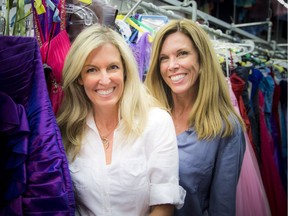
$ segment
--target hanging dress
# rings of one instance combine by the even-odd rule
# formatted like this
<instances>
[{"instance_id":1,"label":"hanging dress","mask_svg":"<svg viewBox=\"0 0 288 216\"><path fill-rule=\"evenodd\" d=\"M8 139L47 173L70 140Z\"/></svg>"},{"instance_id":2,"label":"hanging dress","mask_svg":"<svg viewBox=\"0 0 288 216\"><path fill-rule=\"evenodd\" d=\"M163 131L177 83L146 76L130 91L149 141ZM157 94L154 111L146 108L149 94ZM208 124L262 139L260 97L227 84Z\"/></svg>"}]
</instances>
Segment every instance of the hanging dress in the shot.
<instances>
[{"instance_id":1,"label":"hanging dress","mask_svg":"<svg viewBox=\"0 0 288 216\"><path fill-rule=\"evenodd\" d=\"M148 38L149 34L148 32L144 32L136 42L131 42L129 45L132 51L138 66L139 76L142 81L146 80L145 79L146 73L147 72L150 58L151 47L152 45Z\"/></svg>"},{"instance_id":2,"label":"hanging dress","mask_svg":"<svg viewBox=\"0 0 288 216\"><path fill-rule=\"evenodd\" d=\"M36 3L32 0L33 8L33 14L35 22L35 32L36 36L40 49L41 56L44 68L46 83L48 90L49 97L51 101L54 114L56 114L60 107L63 98L62 83L62 71L64 64L65 59L71 45L70 42L69 37L66 31L66 11L65 6L66 0L49 0L55 7L54 11L50 8L48 3L46 1L44 4L46 12L39 15L35 9L34 4Z\"/></svg>"},{"instance_id":3,"label":"hanging dress","mask_svg":"<svg viewBox=\"0 0 288 216\"><path fill-rule=\"evenodd\" d=\"M245 132L246 149L244 155L243 161L239 178L237 187L236 200L236 216L270 216L271 214L265 190L263 184L257 160L249 138L247 132ZM233 81L237 75L233 73L230 77L231 77L231 82L229 79L227 80L229 88L230 97L233 105L235 109L240 116L240 111L237 98L234 93L234 89L238 87L237 93L241 95L241 91L239 91L239 87L242 90L245 83L242 79L242 85L243 86L239 85L240 79L237 86L232 88Z\"/></svg>"},{"instance_id":4,"label":"hanging dress","mask_svg":"<svg viewBox=\"0 0 288 216\"><path fill-rule=\"evenodd\" d=\"M14 215L18 216L27 215L52 215L67 216L74 215L75 210L74 198L69 170L68 163L62 142L60 131L57 124L47 91L39 48L36 39L31 37L13 37L0 37L0 117L0 138L1 142L0 149L0 168L1 172L0 185L1 194L0 201L0 215Z\"/></svg>"},{"instance_id":5,"label":"hanging dress","mask_svg":"<svg viewBox=\"0 0 288 216\"><path fill-rule=\"evenodd\" d=\"M274 145L272 137L267 127L265 120L265 110L264 106L265 104L263 92L259 88L261 80L262 82L263 77L262 73L258 70L254 69L252 74L249 77L249 79L252 83L252 93L256 95L251 95L251 97L258 101L254 104L258 104L259 121L259 125L261 148L261 158L260 169L262 177L263 182L269 203L272 216L287 216L287 197L283 186L280 177L274 158ZM255 105L253 109L258 109Z\"/></svg>"}]
</instances>

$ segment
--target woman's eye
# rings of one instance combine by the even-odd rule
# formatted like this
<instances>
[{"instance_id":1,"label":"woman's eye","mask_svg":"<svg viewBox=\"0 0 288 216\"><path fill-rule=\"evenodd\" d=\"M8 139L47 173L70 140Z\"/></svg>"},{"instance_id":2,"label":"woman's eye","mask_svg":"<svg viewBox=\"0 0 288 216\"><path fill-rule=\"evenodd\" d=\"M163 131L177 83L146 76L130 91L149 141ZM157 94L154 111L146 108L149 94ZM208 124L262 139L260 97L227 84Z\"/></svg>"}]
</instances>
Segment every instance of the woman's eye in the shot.
<instances>
[{"instance_id":1,"label":"woman's eye","mask_svg":"<svg viewBox=\"0 0 288 216\"><path fill-rule=\"evenodd\" d=\"M116 70L119 69L119 66L115 65L114 65L110 66L111 71L112 70Z\"/></svg>"},{"instance_id":2,"label":"woman's eye","mask_svg":"<svg viewBox=\"0 0 288 216\"><path fill-rule=\"evenodd\" d=\"M159 58L159 62L162 62L168 59L167 58L166 56L162 56Z\"/></svg>"},{"instance_id":3,"label":"woman's eye","mask_svg":"<svg viewBox=\"0 0 288 216\"><path fill-rule=\"evenodd\" d=\"M91 73L96 71L96 69L94 68L89 68L87 71L87 73Z\"/></svg>"},{"instance_id":4,"label":"woman's eye","mask_svg":"<svg viewBox=\"0 0 288 216\"><path fill-rule=\"evenodd\" d=\"M183 56L188 54L188 52L186 51L182 51L178 53L178 56Z\"/></svg>"}]
</instances>

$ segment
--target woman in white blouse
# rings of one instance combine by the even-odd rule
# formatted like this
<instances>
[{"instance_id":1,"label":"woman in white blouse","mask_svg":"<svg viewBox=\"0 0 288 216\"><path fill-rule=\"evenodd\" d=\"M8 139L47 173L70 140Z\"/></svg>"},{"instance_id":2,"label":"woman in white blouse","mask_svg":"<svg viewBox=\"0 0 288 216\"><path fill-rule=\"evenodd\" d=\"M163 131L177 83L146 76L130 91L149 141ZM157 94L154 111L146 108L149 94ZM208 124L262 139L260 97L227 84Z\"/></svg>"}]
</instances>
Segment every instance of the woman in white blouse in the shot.
<instances>
[{"instance_id":1,"label":"woman in white blouse","mask_svg":"<svg viewBox=\"0 0 288 216\"><path fill-rule=\"evenodd\" d=\"M179 186L178 171L178 156L175 129L171 118L167 111L157 107L158 103L148 94L139 77L136 63L128 45L121 35L109 28L98 25L94 25L81 32L72 45L65 62L63 73L63 79L64 99L57 119L62 135L63 141L69 160L70 171L74 188L76 203L76 215L119 216L172 215L174 206L181 208L186 192Z\"/></svg>"}]
</instances>

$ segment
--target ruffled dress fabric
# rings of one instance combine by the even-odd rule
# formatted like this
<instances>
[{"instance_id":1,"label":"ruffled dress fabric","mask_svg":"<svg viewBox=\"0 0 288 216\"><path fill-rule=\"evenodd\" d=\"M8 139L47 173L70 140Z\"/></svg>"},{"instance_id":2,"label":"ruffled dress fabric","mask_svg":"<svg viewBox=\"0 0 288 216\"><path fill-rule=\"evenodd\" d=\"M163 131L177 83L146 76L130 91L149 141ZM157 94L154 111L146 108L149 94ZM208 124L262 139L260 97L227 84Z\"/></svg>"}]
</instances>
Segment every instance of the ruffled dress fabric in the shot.
<instances>
[{"instance_id":1,"label":"ruffled dress fabric","mask_svg":"<svg viewBox=\"0 0 288 216\"><path fill-rule=\"evenodd\" d=\"M0 61L1 65L0 72L0 138L1 141L0 150L1 157L0 162L1 175L0 182L1 193L0 202L0 215L74 215L75 208L74 198L68 164L61 137L51 105L47 91L39 48L35 38L25 37L10 37L0 37Z\"/></svg>"},{"instance_id":2,"label":"ruffled dress fabric","mask_svg":"<svg viewBox=\"0 0 288 216\"><path fill-rule=\"evenodd\" d=\"M258 164L258 162L248 136L247 132L245 132L246 149L245 152L242 165L237 187L236 200L236 216L271 216L270 208L264 186L262 180ZM244 107L240 108L240 106L238 102L241 97L241 91L245 83L238 80L236 74L231 74L231 84L229 84L230 81L228 80L230 96L233 106L240 116L241 114L241 109L244 110ZM245 106L241 102L241 106ZM238 81L235 84L235 79Z\"/></svg>"}]
</instances>

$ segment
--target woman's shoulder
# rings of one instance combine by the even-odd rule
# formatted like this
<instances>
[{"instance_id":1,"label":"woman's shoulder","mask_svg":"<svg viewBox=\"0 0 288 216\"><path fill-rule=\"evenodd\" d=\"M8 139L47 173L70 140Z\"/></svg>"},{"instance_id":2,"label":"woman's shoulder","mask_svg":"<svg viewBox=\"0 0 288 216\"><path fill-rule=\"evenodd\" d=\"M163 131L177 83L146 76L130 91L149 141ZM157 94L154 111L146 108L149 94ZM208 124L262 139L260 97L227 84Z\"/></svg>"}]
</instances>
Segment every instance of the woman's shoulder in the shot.
<instances>
[{"instance_id":1,"label":"woman's shoulder","mask_svg":"<svg viewBox=\"0 0 288 216\"><path fill-rule=\"evenodd\" d=\"M172 118L168 111L159 107L151 107L149 111L149 118L159 119L168 118Z\"/></svg>"},{"instance_id":2,"label":"woman's shoulder","mask_svg":"<svg viewBox=\"0 0 288 216\"><path fill-rule=\"evenodd\" d=\"M151 125L151 124L155 125L162 125L173 124L172 118L168 111L164 109L157 107L153 107L149 109L148 118L148 124Z\"/></svg>"},{"instance_id":3,"label":"woman's shoulder","mask_svg":"<svg viewBox=\"0 0 288 216\"><path fill-rule=\"evenodd\" d=\"M230 113L230 115L228 117L229 121L232 125L235 131L236 130L242 130L242 127L240 122L236 115L234 113Z\"/></svg>"}]
</instances>

